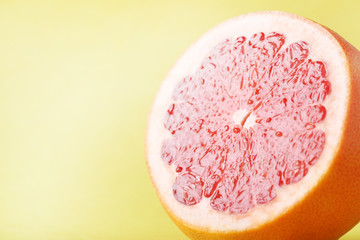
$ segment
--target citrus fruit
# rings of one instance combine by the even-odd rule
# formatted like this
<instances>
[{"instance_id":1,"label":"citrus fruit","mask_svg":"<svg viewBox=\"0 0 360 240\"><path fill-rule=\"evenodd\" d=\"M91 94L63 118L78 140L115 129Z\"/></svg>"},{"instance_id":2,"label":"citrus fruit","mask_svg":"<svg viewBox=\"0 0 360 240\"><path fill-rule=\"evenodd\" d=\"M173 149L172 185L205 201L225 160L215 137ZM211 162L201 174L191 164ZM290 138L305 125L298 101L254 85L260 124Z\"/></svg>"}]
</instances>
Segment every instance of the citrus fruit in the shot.
<instances>
[{"instance_id":1,"label":"citrus fruit","mask_svg":"<svg viewBox=\"0 0 360 240\"><path fill-rule=\"evenodd\" d=\"M360 163L359 159L360 115L360 52L334 32L323 26L302 17L282 12L259 12L233 18L215 27L203 36L185 52L166 77L157 95L149 118L147 140L147 164L153 184L162 204L175 223L192 239L336 239L358 223L360 216Z\"/></svg>"}]
</instances>

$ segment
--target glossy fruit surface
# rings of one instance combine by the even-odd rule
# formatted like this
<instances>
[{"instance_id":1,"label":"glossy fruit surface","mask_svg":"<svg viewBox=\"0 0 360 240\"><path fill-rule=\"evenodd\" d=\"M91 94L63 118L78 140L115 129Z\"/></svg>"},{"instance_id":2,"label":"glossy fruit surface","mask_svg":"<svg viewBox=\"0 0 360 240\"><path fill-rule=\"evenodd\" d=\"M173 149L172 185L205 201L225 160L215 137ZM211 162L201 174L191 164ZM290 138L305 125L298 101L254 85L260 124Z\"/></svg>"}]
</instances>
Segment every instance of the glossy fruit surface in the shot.
<instances>
[{"instance_id":1,"label":"glossy fruit surface","mask_svg":"<svg viewBox=\"0 0 360 240\"><path fill-rule=\"evenodd\" d=\"M155 101L149 120L147 143L148 165L153 182L163 206L178 225L187 235L195 239L262 239L269 234L274 239L291 239L292 235L304 240L313 235L318 239L335 239L343 234L359 221L359 178L354 169L360 170L357 159L359 130L353 126L358 120L359 116L356 112L359 97L357 76L359 52L335 33L316 23L298 16L280 12L260 12L241 16L220 24L208 32L186 51L166 77ZM340 199L348 203L341 209L335 207ZM346 206L352 206L351 212Z\"/></svg>"}]
</instances>

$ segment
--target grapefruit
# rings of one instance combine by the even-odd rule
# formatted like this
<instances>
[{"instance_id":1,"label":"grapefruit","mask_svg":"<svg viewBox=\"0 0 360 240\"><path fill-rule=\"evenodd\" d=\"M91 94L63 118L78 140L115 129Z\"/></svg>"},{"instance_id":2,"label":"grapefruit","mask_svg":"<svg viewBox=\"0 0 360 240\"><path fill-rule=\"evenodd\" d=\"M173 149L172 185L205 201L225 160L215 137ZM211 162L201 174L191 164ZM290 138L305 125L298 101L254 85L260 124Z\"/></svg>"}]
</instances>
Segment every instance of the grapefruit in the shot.
<instances>
[{"instance_id":1,"label":"grapefruit","mask_svg":"<svg viewBox=\"0 0 360 240\"><path fill-rule=\"evenodd\" d=\"M281 12L257 12L233 18L213 28L192 45L178 61L164 80L155 100L149 117L146 143L148 169L157 194L166 211L183 232L192 239L337 239L359 222L360 216L360 127L360 52L333 31L317 23L299 16Z\"/></svg>"}]
</instances>

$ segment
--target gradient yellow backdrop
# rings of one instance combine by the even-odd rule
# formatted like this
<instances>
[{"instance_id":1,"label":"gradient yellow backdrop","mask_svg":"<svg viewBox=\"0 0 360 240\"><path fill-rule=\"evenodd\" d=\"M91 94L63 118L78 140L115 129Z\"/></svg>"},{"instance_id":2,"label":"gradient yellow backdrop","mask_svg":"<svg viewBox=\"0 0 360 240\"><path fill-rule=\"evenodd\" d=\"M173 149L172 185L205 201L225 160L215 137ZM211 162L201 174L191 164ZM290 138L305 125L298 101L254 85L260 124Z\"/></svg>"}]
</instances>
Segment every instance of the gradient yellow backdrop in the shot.
<instances>
[{"instance_id":1,"label":"gradient yellow backdrop","mask_svg":"<svg viewBox=\"0 0 360 240\"><path fill-rule=\"evenodd\" d=\"M281 10L299 14L315 20L337 31L356 47L360 48L359 14L360 0L327 1L313 0L289 1L284 0L220 1L128 1L0 1L0 240L103 240L126 239L154 239L158 240L187 239L170 220L158 202L150 182L145 165L144 142L147 115L152 101L163 77L185 49L202 34L213 26L231 17L251 11L268 10ZM341 239L360 239L360 225Z\"/></svg>"}]
</instances>

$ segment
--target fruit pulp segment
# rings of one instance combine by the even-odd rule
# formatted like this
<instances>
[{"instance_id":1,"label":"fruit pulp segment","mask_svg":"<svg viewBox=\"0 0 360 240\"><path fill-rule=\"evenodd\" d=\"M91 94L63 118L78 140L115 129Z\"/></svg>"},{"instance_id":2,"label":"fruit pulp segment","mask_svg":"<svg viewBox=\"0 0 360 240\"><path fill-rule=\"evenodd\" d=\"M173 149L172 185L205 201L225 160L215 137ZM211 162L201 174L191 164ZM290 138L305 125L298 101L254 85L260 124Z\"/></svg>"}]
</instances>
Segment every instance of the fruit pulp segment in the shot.
<instances>
[{"instance_id":1,"label":"fruit pulp segment","mask_svg":"<svg viewBox=\"0 0 360 240\"><path fill-rule=\"evenodd\" d=\"M266 35L261 32L247 38L243 36L225 40L212 49L196 72L186 77L177 84L172 95L172 102L167 111L164 121L164 126L172 135L162 145L161 158L168 164L174 164L177 176L172 188L175 199L186 205L195 205L204 198L210 198L210 206L219 212L246 213L257 204L264 204L276 198L277 188L300 181L308 172L309 168L317 162L324 147L326 137L324 132L315 126L326 117L326 108L321 104L330 93L330 83L327 79L327 70L324 62L308 59L310 49L307 43L302 41L296 42L284 47L285 38L283 34L273 32Z\"/></svg>"}]
</instances>

